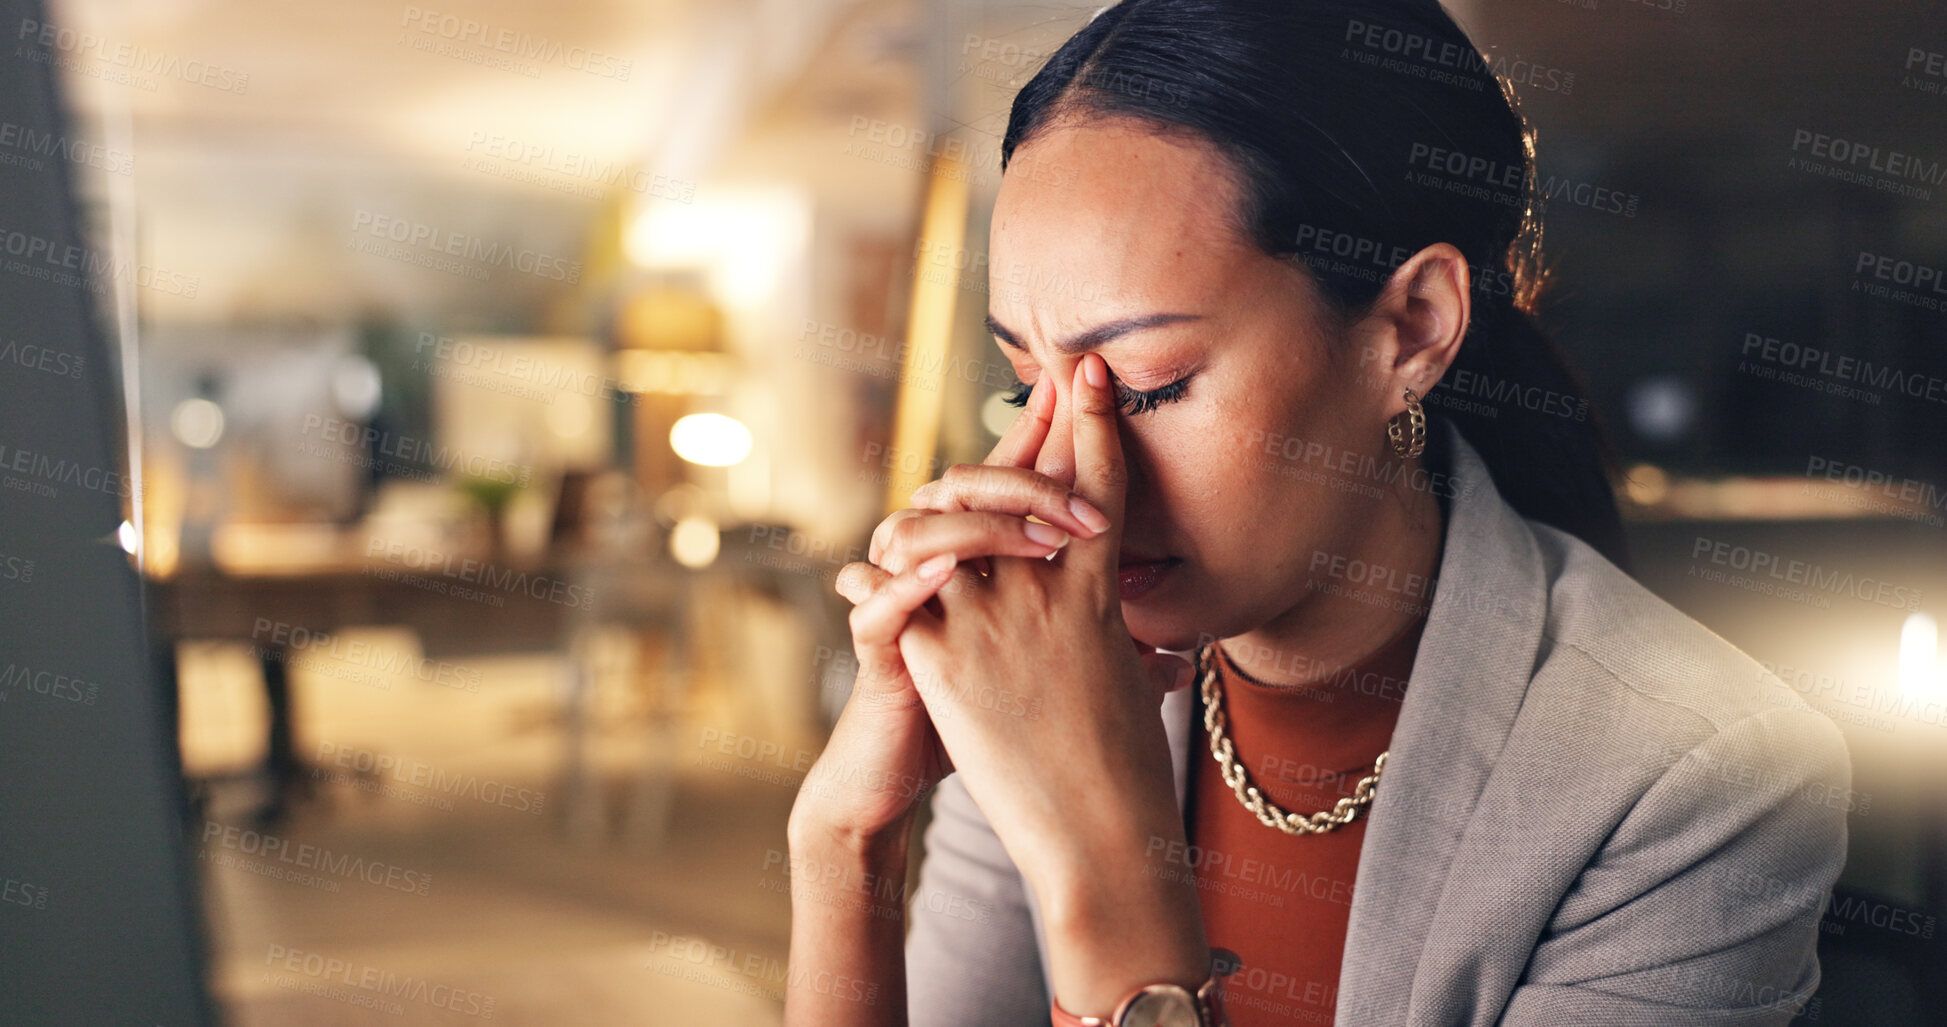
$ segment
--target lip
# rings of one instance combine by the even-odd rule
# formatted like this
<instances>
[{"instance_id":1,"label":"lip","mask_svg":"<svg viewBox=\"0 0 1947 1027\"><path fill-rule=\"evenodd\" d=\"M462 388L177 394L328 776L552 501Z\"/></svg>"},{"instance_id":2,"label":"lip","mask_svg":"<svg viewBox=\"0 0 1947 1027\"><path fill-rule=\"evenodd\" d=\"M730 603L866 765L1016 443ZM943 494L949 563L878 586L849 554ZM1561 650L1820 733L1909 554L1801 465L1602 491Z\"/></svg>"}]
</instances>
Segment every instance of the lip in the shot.
<instances>
[{"instance_id":1,"label":"lip","mask_svg":"<svg viewBox=\"0 0 1947 1027\"><path fill-rule=\"evenodd\" d=\"M1165 579L1169 571L1182 563L1182 559L1169 557L1155 558L1141 557L1134 554L1124 554L1118 565L1118 582L1120 598L1125 601L1134 601L1151 591Z\"/></svg>"}]
</instances>

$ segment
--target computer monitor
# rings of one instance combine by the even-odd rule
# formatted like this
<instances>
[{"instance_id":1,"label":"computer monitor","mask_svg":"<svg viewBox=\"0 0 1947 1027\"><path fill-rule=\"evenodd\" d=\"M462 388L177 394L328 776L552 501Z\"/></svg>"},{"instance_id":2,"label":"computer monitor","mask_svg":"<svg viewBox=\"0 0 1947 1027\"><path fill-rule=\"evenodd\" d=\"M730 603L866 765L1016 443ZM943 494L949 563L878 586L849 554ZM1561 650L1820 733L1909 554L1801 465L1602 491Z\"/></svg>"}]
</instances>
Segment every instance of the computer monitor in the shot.
<instances>
[{"instance_id":1,"label":"computer monitor","mask_svg":"<svg viewBox=\"0 0 1947 1027\"><path fill-rule=\"evenodd\" d=\"M174 734L173 697L148 649L138 573L124 547L124 502L137 490L128 465L121 368L97 321L117 277L141 275L140 265L111 257L82 240L71 176L77 144L55 88L60 65L76 45L34 0L0 0L9 55L0 61L0 1022L26 1024L206 1025L216 1022L205 984L206 955L183 811L184 798Z\"/></svg>"}]
</instances>

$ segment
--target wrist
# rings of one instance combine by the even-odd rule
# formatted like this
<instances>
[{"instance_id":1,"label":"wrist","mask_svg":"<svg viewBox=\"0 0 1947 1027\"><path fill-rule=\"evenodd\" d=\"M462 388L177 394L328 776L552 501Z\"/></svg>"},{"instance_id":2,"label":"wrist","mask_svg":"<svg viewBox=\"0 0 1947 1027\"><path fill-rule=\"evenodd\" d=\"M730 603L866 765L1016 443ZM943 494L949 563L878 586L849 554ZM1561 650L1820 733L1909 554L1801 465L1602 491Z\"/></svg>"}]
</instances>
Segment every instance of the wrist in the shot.
<instances>
[{"instance_id":1,"label":"wrist","mask_svg":"<svg viewBox=\"0 0 1947 1027\"><path fill-rule=\"evenodd\" d=\"M1076 847L1032 884L1042 908L1050 945L1051 974L1061 1008L1080 1015L1107 1016L1121 998L1140 985L1170 982L1194 991L1208 979L1212 962L1203 927L1201 908L1192 877L1166 860L1167 852L1181 852L1181 825L1172 832L1179 846L1172 848L1169 834L1138 832L1115 841L1097 836L1098 845Z\"/></svg>"},{"instance_id":2,"label":"wrist","mask_svg":"<svg viewBox=\"0 0 1947 1027\"><path fill-rule=\"evenodd\" d=\"M830 863L834 865L883 870L904 869L909 854L911 829L914 818L911 813L883 826L860 826L841 817L827 815L817 808L801 803L794 806L787 822L787 845L793 857Z\"/></svg>"}]
</instances>

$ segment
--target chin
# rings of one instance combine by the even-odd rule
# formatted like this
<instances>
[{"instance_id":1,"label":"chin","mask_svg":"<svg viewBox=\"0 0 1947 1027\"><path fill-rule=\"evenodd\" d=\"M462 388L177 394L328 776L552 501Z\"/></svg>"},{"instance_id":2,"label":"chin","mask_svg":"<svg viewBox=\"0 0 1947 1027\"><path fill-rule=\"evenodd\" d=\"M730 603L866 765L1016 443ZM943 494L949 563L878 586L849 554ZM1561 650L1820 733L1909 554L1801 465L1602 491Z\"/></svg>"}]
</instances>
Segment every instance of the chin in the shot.
<instances>
[{"instance_id":1,"label":"chin","mask_svg":"<svg viewBox=\"0 0 1947 1027\"><path fill-rule=\"evenodd\" d=\"M1145 608L1147 604L1124 601L1122 610L1126 625L1133 639L1149 647L1174 651L1189 651L1210 640L1210 636L1182 617L1176 616L1170 611Z\"/></svg>"}]
</instances>

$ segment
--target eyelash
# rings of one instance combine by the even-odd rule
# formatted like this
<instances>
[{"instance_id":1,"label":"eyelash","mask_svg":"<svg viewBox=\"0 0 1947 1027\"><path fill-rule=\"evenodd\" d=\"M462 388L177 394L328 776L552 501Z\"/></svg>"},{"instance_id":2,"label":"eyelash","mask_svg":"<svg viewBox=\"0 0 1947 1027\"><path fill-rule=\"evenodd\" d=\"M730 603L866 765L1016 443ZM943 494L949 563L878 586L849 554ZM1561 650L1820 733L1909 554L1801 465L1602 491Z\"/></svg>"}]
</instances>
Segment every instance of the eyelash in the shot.
<instances>
[{"instance_id":1,"label":"eyelash","mask_svg":"<svg viewBox=\"0 0 1947 1027\"><path fill-rule=\"evenodd\" d=\"M1149 391L1131 390L1118 381L1114 383L1119 406L1134 416L1146 413L1161 405L1179 401L1184 397L1189 379L1186 377ZM1020 408L1026 407L1033 386L1017 381L1004 399L1007 404Z\"/></svg>"}]
</instances>

